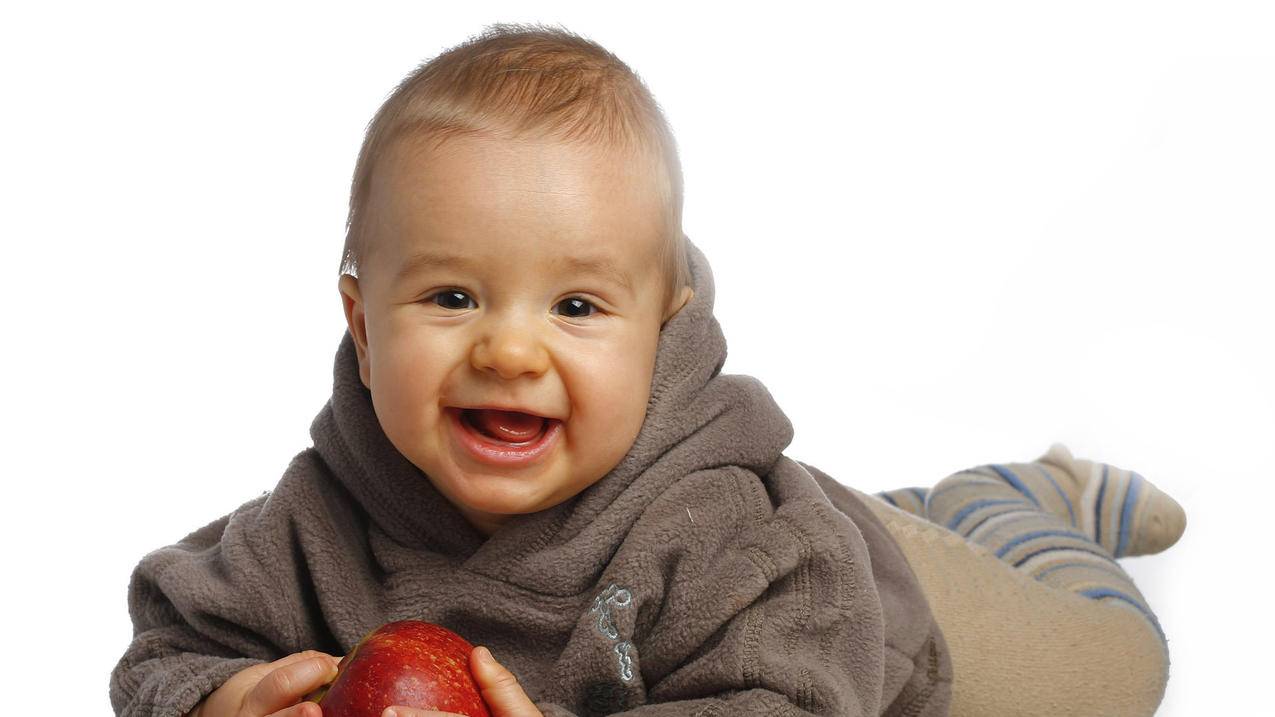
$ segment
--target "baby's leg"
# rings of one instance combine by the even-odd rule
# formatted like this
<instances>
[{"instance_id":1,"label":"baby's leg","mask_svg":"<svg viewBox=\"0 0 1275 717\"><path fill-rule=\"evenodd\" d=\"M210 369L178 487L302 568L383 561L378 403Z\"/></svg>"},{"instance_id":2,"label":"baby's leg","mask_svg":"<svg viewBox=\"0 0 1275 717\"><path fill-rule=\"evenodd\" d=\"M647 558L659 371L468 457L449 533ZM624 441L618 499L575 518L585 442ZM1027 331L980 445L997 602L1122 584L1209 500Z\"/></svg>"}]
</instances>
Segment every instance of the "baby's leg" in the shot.
<instances>
[{"instance_id":1,"label":"baby's leg","mask_svg":"<svg viewBox=\"0 0 1275 717\"><path fill-rule=\"evenodd\" d=\"M1185 521L1177 504L1134 473L1075 459L1057 444L1037 462L980 467L948 477L931 491L904 489L881 494L882 501L867 501L899 543L926 592L952 653L955 674L953 715L1151 715L1162 698L1169 664L1165 641L1152 611L1108 550L1093 540L1105 524L1113 546L1130 555L1159 551L1176 541ZM915 515L919 503L931 520Z\"/></svg>"}]
</instances>

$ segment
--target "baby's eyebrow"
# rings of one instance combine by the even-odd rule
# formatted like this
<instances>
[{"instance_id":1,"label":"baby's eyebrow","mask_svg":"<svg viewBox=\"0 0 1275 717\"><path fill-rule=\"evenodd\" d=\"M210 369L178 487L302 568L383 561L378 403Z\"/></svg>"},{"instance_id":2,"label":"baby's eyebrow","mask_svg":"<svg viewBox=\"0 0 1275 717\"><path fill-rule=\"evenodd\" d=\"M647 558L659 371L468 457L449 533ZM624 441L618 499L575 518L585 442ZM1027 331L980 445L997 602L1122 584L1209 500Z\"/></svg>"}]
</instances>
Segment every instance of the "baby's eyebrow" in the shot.
<instances>
[{"instance_id":1,"label":"baby's eyebrow","mask_svg":"<svg viewBox=\"0 0 1275 717\"><path fill-rule=\"evenodd\" d=\"M584 273L589 273L601 276L624 288L632 295L633 291L633 284L629 276L616 265L610 258L602 256L588 257L565 256L558 261L566 264L570 269Z\"/></svg>"},{"instance_id":2,"label":"baby's eyebrow","mask_svg":"<svg viewBox=\"0 0 1275 717\"><path fill-rule=\"evenodd\" d=\"M414 253L404 262L397 275L397 280L401 282L426 267L460 269L474 268L482 263L468 257L443 251L430 249ZM585 257L566 256L556 259L555 263L563 265L570 271L593 274L613 282L632 294L634 290L633 283L629 275L620 269L608 256L591 256Z\"/></svg>"},{"instance_id":3,"label":"baby's eyebrow","mask_svg":"<svg viewBox=\"0 0 1275 717\"><path fill-rule=\"evenodd\" d=\"M423 250L409 256L397 273L397 281L402 281L425 268L436 267L455 269L462 269L474 266L478 263L464 256L434 250Z\"/></svg>"}]
</instances>

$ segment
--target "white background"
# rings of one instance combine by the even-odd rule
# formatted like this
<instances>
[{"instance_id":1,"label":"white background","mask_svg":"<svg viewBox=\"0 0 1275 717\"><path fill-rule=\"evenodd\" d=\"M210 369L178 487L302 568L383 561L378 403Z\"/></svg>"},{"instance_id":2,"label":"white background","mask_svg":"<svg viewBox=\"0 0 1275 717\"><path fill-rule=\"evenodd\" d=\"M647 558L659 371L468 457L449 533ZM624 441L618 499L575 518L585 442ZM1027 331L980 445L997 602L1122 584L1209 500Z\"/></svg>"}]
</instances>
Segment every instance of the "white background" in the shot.
<instances>
[{"instance_id":1,"label":"white background","mask_svg":"<svg viewBox=\"0 0 1275 717\"><path fill-rule=\"evenodd\" d=\"M333 355L345 326L336 284L350 176L366 123L397 81L420 62L498 21L558 22L607 46L648 82L679 138L686 180L685 231L710 257L718 285L717 312L731 346L726 371L760 377L792 419L798 433L789 452L864 490L931 483L973 464L1032 460L1060 440L1077 455L1136 470L1178 498L1190 516L1186 537L1167 553L1124 561L1162 620L1175 661L1161 715L1238 714L1269 682L1264 665L1272 634L1267 587L1275 432L1272 248L1275 244L1275 14L1262 3L893 3L836 9L793 1L754 9L686 3L404 3L358 11L298 5L43 5L0 21L4 106L0 136L7 264L3 473L8 515L0 523L8 597L4 658L7 713L108 714L108 674L132 638L125 598L130 571L141 557L272 488L292 456L310 444L308 425L329 396Z\"/></svg>"}]
</instances>

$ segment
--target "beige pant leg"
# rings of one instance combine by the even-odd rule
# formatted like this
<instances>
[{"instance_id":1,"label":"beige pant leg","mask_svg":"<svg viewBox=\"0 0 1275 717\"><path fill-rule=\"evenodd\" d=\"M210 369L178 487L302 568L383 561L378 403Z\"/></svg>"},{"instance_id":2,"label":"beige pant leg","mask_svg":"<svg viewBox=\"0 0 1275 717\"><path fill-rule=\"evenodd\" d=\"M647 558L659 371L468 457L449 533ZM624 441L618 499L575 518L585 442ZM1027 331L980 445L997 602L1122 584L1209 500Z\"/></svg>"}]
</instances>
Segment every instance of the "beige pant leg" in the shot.
<instances>
[{"instance_id":1,"label":"beige pant leg","mask_svg":"<svg viewBox=\"0 0 1275 717\"><path fill-rule=\"evenodd\" d=\"M1168 675L1168 658L1158 636L1139 614L1117 602L1093 600L1034 580L983 548L946 529L861 492L861 496L899 544L923 588L948 645L954 669L952 717L1006 717L1018 715L1061 717L1134 717L1154 714L1163 697Z\"/></svg>"}]
</instances>

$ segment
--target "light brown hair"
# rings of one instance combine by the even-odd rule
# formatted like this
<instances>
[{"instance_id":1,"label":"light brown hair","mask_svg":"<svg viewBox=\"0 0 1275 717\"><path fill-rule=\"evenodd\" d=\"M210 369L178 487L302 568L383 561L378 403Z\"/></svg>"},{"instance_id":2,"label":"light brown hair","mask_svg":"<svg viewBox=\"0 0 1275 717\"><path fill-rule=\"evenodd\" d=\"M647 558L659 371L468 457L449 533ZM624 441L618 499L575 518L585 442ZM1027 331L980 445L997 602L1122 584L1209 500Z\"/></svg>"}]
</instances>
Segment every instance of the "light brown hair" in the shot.
<instances>
[{"instance_id":1,"label":"light brown hair","mask_svg":"<svg viewBox=\"0 0 1275 717\"><path fill-rule=\"evenodd\" d=\"M679 288L691 284L682 227L682 175L675 139L657 102L639 77L627 65L597 43L556 26L497 23L419 66L401 81L369 122L354 172L340 273L356 276L372 250L365 230L367 201L374 169L400 137L429 138L439 143L455 135L487 134L577 141L653 160L666 208L664 235L658 258L663 271L665 307Z\"/></svg>"}]
</instances>

